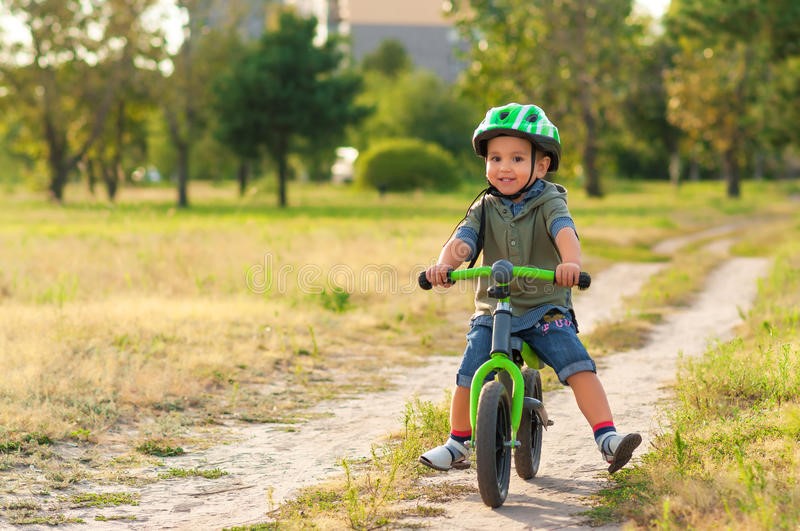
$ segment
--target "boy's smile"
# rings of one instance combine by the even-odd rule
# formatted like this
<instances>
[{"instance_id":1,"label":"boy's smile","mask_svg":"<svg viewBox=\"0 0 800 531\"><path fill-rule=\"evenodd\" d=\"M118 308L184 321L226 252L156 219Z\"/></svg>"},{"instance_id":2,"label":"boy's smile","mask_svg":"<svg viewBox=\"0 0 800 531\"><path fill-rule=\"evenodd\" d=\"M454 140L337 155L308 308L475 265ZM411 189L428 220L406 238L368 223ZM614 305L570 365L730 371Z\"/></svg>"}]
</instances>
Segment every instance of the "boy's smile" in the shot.
<instances>
[{"instance_id":1,"label":"boy's smile","mask_svg":"<svg viewBox=\"0 0 800 531\"><path fill-rule=\"evenodd\" d=\"M486 169L486 176L492 186L505 195L512 195L518 192L527 185L546 174L549 163L549 157L542 157L534 162L533 147L528 140L512 136L499 136L489 140L487 146ZM516 200L522 200L521 196Z\"/></svg>"}]
</instances>

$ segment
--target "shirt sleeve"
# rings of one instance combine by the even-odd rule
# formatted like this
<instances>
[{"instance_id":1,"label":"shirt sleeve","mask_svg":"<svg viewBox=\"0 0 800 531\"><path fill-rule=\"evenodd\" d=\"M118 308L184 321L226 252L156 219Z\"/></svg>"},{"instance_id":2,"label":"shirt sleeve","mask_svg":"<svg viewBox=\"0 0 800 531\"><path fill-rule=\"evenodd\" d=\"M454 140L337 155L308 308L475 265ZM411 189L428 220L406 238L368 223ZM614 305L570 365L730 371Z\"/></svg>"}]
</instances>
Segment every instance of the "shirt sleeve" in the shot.
<instances>
[{"instance_id":1,"label":"shirt sleeve","mask_svg":"<svg viewBox=\"0 0 800 531\"><path fill-rule=\"evenodd\" d=\"M547 203L547 207L545 211L545 218L550 234L554 240L560 230L566 227L572 228L577 234L577 230L565 200L558 198Z\"/></svg>"},{"instance_id":2,"label":"shirt sleeve","mask_svg":"<svg viewBox=\"0 0 800 531\"><path fill-rule=\"evenodd\" d=\"M466 243L470 248L469 256L464 261L466 262L471 261L474 257L477 246L478 233L470 226L462 225L458 227L458 228L454 236Z\"/></svg>"},{"instance_id":3,"label":"shirt sleeve","mask_svg":"<svg viewBox=\"0 0 800 531\"><path fill-rule=\"evenodd\" d=\"M562 216L554 219L550 225L550 232L553 239L555 239L557 234L564 228L571 228L575 231L577 236L577 230L575 226L574 222L571 217L567 216Z\"/></svg>"},{"instance_id":4,"label":"shirt sleeve","mask_svg":"<svg viewBox=\"0 0 800 531\"><path fill-rule=\"evenodd\" d=\"M480 218L482 214L481 200L477 200L470 208L465 217L456 229L455 237L465 242L470 248L470 255L464 260L467 262L473 259L478 246L478 236L480 228Z\"/></svg>"}]
</instances>

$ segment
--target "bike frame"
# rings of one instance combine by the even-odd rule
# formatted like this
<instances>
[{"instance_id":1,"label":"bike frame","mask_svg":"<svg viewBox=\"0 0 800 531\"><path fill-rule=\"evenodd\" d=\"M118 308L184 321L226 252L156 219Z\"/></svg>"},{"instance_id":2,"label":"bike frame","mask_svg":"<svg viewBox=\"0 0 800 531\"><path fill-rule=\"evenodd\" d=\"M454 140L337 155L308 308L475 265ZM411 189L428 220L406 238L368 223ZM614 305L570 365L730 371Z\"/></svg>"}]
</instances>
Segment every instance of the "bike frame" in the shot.
<instances>
[{"instance_id":1,"label":"bike frame","mask_svg":"<svg viewBox=\"0 0 800 531\"><path fill-rule=\"evenodd\" d=\"M478 403L485 378L492 372L506 371L513 381L511 415L512 441L516 441L524 404L524 382L521 369L512 359L511 334L511 303L507 288L510 283L497 282L496 287L507 296L499 298L493 315L492 347L489 359L478 368L472 380L470 391L470 421L472 429L472 443L475 443ZM555 273L550 270L545 270L533 267L514 266L512 278L523 277L553 282ZM452 281L483 277L492 277L492 266L482 266L468 269L451 271L448 275ZM527 361L539 360L528 344L522 341L522 359L533 368L541 368L541 361L534 366Z\"/></svg>"}]
</instances>

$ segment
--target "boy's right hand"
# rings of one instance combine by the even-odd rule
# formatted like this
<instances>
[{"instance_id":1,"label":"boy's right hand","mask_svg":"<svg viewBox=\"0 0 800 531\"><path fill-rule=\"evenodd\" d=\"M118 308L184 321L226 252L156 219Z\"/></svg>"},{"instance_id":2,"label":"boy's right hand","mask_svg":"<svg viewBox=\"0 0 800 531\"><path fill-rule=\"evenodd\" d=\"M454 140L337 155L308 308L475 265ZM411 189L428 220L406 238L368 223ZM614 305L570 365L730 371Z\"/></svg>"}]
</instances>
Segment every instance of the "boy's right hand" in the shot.
<instances>
[{"instance_id":1,"label":"boy's right hand","mask_svg":"<svg viewBox=\"0 0 800 531\"><path fill-rule=\"evenodd\" d=\"M426 270L426 279L434 286L441 286L450 287L454 284L448 280L448 273L454 269L446 264L437 264L432 266Z\"/></svg>"}]
</instances>

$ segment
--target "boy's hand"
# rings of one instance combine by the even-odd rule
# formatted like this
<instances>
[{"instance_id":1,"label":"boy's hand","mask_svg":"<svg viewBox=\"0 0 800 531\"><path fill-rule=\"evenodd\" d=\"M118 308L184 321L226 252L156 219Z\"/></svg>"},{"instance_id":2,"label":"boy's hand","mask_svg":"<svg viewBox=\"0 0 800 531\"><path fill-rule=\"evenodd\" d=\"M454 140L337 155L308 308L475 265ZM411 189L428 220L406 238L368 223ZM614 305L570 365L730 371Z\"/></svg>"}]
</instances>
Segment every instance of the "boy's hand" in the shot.
<instances>
[{"instance_id":1,"label":"boy's hand","mask_svg":"<svg viewBox=\"0 0 800 531\"><path fill-rule=\"evenodd\" d=\"M449 287L454 284L448 280L448 272L453 270L453 268L446 264L437 264L432 266L426 270L426 279L434 286L442 286Z\"/></svg>"},{"instance_id":2,"label":"boy's hand","mask_svg":"<svg viewBox=\"0 0 800 531\"><path fill-rule=\"evenodd\" d=\"M555 274L555 281L558 286L567 287L571 287L578 284L580 273L580 268L579 264L571 262L563 262L556 267Z\"/></svg>"}]
</instances>

